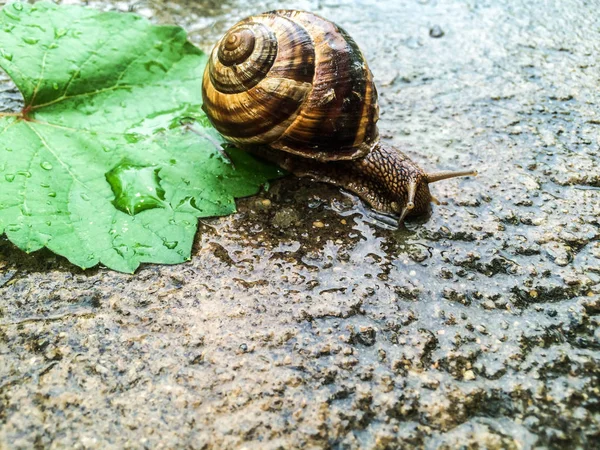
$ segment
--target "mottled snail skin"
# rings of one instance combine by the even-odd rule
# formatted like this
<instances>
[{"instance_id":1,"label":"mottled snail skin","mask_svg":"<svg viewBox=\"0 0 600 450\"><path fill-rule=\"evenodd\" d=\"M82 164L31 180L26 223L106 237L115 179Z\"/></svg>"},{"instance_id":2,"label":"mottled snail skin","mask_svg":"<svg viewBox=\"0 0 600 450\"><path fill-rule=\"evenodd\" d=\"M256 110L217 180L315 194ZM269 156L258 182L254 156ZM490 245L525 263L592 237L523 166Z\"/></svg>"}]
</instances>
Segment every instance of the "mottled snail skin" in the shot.
<instances>
[{"instance_id":1,"label":"mottled snail skin","mask_svg":"<svg viewBox=\"0 0 600 450\"><path fill-rule=\"evenodd\" d=\"M399 202L399 199L409 199L411 186L415 186L412 194L413 206L405 215L419 215L427 212L432 199L427 182L427 174L404 154L396 149L377 142L365 157L349 161L333 161L325 163L321 163L267 148L254 149L253 153L271 161L288 171L300 177L305 177L339 186L357 194L377 211L392 215L400 215L406 205L406 201Z\"/></svg>"},{"instance_id":2,"label":"mottled snail skin","mask_svg":"<svg viewBox=\"0 0 600 450\"><path fill-rule=\"evenodd\" d=\"M358 46L346 32L328 20L304 11L280 10L249 17L235 24L216 45L211 54L204 74L202 86L204 109L216 129L229 141L258 155L275 162L294 174L337 185L355 193L377 210L387 214L399 215L400 222L407 216L425 213L433 200L427 184L441 179L470 174L475 172L427 174L400 151L380 142L376 125L379 115L376 90L370 70Z\"/></svg>"}]
</instances>

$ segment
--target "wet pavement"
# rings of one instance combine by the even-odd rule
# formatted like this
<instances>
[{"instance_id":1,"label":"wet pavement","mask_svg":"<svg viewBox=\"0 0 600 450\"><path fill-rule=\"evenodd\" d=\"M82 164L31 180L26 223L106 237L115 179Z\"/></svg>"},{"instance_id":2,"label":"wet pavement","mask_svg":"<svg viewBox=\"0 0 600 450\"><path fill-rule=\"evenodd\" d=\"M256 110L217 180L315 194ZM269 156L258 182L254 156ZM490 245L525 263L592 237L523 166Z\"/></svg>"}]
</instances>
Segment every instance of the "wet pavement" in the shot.
<instances>
[{"instance_id":1,"label":"wet pavement","mask_svg":"<svg viewBox=\"0 0 600 450\"><path fill-rule=\"evenodd\" d=\"M177 23L189 31L190 39L206 51L229 26L249 13L285 7L308 9L339 22L357 41L367 57L381 95L380 131L385 141L397 145L428 170L478 168L480 177L439 182L431 190L444 204L434 207L430 217L409 222L404 230L390 230L374 224L358 201L336 188L290 177L274 183L268 192L240 201L237 215L201 221L191 261L177 266L146 265L130 276L100 268L83 271L45 250L27 255L2 239L0 250L0 448L440 448L595 448L600 446L600 148L600 18L597 1L489 0L328 1L252 2L231 0L198 2L85 2L99 9L134 10L158 23Z\"/></svg>"}]
</instances>

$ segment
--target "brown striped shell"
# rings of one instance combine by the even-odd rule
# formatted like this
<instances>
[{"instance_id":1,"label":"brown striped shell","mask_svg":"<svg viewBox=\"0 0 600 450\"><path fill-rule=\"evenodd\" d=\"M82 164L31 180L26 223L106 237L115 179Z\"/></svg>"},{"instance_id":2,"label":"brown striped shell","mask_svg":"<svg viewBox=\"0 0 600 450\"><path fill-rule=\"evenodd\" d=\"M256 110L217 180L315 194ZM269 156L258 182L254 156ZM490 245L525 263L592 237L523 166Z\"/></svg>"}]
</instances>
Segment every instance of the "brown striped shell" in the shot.
<instances>
[{"instance_id":1,"label":"brown striped shell","mask_svg":"<svg viewBox=\"0 0 600 450\"><path fill-rule=\"evenodd\" d=\"M376 124L378 117L377 94L369 68L358 46L346 32L331 22L309 12L286 10L279 10L249 17L237 23L220 40L212 51L203 79L202 93L205 111L216 129L228 140L242 147L261 145L324 162L329 161L355 159L366 155L379 139Z\"/></svg>"}]
</instances>

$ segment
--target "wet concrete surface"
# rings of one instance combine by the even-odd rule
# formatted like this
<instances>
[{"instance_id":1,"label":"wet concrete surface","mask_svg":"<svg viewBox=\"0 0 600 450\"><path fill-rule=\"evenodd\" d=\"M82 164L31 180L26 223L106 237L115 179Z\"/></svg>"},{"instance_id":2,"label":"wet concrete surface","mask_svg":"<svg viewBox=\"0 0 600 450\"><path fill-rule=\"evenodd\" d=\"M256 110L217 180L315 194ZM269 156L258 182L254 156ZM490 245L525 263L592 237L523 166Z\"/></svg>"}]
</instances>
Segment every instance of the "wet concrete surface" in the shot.
<instances>
[{"instance_id":1,"label":"wet concrete surface","mask_svg":"<svg viewBox=\"0 0 600 450\"><path fill-rule=\"evenodd\" d=\"M156 22L181 24L191 33L191 39L206 51L226 28L249 13L283 7L309 9L339 22L358 42L369 60L381 93L381 136L410 154L427 169L478 168L480 177L436 183L433 193L444 202L427 218L408 223L405 230L388 230L373 223L357 200L332 187L291 178L275 182L268 192L239 202L239 212L231 217L202 220L190 263L174 266L146 265L131 276L99 268L84 272L46 251L26 255L4 240L0 245L0 448L431 448L597 448L600 444L600 168L598 162L600 127L600 18L597 1L459 0L228 2L88 2L93 8L134 10Z\"/></svg>"}]
</instances>

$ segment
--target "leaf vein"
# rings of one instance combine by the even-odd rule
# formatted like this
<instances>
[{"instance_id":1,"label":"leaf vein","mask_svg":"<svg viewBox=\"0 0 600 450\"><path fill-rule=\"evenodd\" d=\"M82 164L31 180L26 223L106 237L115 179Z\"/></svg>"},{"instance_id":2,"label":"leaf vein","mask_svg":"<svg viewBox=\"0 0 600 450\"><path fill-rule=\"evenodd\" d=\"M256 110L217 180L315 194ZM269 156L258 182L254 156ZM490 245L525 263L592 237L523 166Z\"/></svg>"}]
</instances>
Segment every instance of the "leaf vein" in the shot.
<instances>
[{"instance_id":1,"label":"leaf vein","mask_svg":"<svg viewBox=\"0 0 600 450\"><path fill-rule=\"evenodd\" d=\"M117 85L106 88L74 95L70 96L66 96L57 98L49 102L42 104L36 105L30 109L34 110L38 109L52 105L58 103L62 101L71 99L79 97L84 97L92 95L100 94L100 93L113 91L119 89L130 89L136 86L131 85Z\"/></svg>"},{"instance_id":2,"label":"leaf vein","mask_svg":"<svg viewBox=\"0 0 600 450\"><path fill-rule=\"evenodd\" d=\"M69 174L72 178L72 179L76 181L87 189L91 189L81 180L80 180L67 164L60 158L56 152L51 149L48 143L44 138L30 123L26 122L28 126L36 135L40 140L42 144L53 156Z\"/></svg>"},{"instance_id":3,"label":"leaf vein","mask_svg":"<svg viewBox=\"0 0 600 450\"><path fill-rule=\"evenodd\" d=\"M55 38L52 43L48 46L44 52L40 74L29 104L28 106L33 106L36 97L44 77L47 57L49 53L49 51L56 42L58 38Z\"/></svg>"},{"instance_id":4,"label":"leaf vein","mask_svg":"<svg viewBox=\"0 0 600 450\"><path fill-rule=\"evenodd\" d=\"M76 76L81 73L81 69L95 56L97 56L97 52L105 46L107 41L101 43L98 47L91 51L89 56L85 59L73 74L67 83L65 88L61 97L65 97L68 90Z\"/></svg>"},{"instance_id":5,"label":"leaf vein","mask_svg":"<svg viewBox=\"0 0 600 450\"><path fill-rule=\"evenodd\" d=\"M126 72L130 69L132 65L136 62L143 56L147 53L143 52L140 52L140 54L133 59L131 61L123 70L119 76L117 80L117 83L121 82L120 81L124 76ZM174 36L166 42L171 43L172 43L178 35L174 35Z\"/></svg>"}]
</instances>

